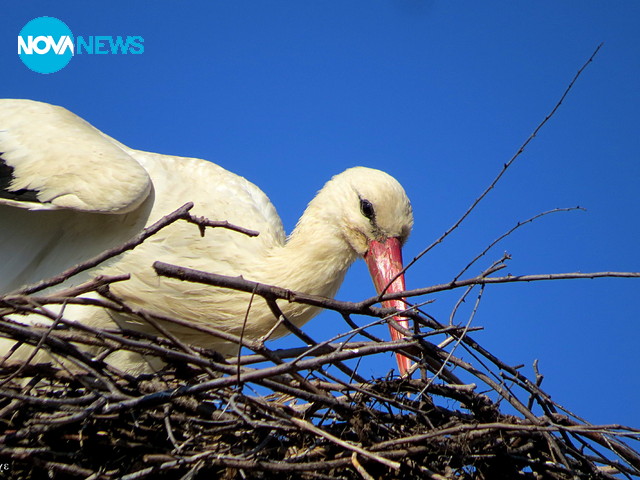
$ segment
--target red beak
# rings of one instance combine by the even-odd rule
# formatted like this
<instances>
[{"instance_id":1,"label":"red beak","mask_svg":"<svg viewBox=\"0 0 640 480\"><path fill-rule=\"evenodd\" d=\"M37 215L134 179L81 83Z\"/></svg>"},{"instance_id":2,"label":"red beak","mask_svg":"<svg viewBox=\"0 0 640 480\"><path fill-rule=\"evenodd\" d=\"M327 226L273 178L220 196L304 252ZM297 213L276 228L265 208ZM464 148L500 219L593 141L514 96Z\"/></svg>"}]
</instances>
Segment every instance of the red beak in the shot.
<instances>
[{"instance_id":1,"label":"red beak","mask_svg":"<svg viewBox=\"0 0 640 480\"><path fill-rule=\"evenodd\" d=\"M397 276L403 269L401 245L398 238L388 238L385 242L379 242L374 240L369 243L369 249L364 257L377 292L394 293L405 291L405 283L404 274ZM409 358L397 353L396 357L400 373L404 375L413 364ZM382 301L384 307L393 307L401 311L408 308L404 299ZM408 330L410 327L408 319L394 315L393 320L403 328ZM399 331L390 326L391 340L397 340L404 337Z\"/></svg>"}]
</instances>

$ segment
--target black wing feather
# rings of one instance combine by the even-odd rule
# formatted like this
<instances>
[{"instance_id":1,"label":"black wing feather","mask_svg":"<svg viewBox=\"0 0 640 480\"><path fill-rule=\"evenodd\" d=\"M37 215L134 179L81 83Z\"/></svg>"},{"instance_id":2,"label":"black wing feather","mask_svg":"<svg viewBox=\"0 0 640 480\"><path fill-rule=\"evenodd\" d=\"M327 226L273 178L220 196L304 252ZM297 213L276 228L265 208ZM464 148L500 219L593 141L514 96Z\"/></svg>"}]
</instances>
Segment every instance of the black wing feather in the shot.
<instances>
[{"instance_id":1,"label":"black wing feather","mask_svg":"<svg viewBox=\"0 0 640 480\"><path fill-rule=\"evenodd\" d=\"M33 190L23 189L12 191L9 189L14 178L14 168L6 163L2 157L2 153L0 153L0 198L2 198L19 201L35 202L39 202L37 195L38 192Z\"/></svg>"}]
</instances>

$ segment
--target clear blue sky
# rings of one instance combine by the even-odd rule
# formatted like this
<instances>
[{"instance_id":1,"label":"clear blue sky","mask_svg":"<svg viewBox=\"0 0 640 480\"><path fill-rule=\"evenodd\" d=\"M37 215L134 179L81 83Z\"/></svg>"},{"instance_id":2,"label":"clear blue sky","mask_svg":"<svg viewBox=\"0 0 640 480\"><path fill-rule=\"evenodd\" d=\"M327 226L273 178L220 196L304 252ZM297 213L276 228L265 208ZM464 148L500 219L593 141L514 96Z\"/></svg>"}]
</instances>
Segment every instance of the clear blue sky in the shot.
<instances>
[{"instance_id":1,"label":"clear blue sky","mask_svg":"<svg viewBox=\"0 0 640 480\"><path fill-rule=\"evenodd\" d=\"M409 288L449 281L479 250L518 221L552 208L580 205L589 211L551 215L516 232L471 272L476 274L507 251L513 256L506 271L513 274L615 270L640 271L638 190L640 179L640 3L633 1L446 2L410 0L377 1L171 1L51 2L38 0L11 4L0 17L1 96L36 99L65 106L129 146L140 149L209 159L254 181L271 197L289 231L316 190L332 175L357 164L384 169L400 180L412 200L417 223L404 253L408 260L446 230L467 208L554 105L575 73L601 41L605 45L555 116L477 211L456 233L407 272ZM545 376L544 387L559 402L595 423L625 423L640 428L640 347L640 280L602 280L492 286L486 291L473 325L486 328L473 336L507 363L530 365L536 357ZM64 20L75 35L138 35L145 38L143 55L78 55L57 74L41 75L27 70L16 54L16 35L27 21L44 14ZM338 298L358 301L374 293L362 261L348 275ZM308 325L309 334L321 340L346 328L338 316L323 314ZM444 323L457 296L445 295L426 309ZM362 375L383 375L391 362L369 365ZM468 309L457 320L467 320Z\"/></svg>"}]
</instances>

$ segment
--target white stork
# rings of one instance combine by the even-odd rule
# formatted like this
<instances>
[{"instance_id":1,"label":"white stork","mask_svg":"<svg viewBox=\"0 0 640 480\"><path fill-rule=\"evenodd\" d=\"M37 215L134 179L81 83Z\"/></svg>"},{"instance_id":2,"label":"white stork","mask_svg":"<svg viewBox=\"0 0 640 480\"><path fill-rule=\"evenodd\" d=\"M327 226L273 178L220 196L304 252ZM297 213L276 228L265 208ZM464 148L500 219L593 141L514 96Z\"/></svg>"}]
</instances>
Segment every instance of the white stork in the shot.
<instances>
[{"instance_id":1,"label":"white stork","mask_svg":"<svg viewBox=\"0 0 640 480\"><path fill-rule=\"evenodd\" d=\"M151 266L157 260L191 268L233 276L326 297L333 297L354 259L364 257L379 293L393 281L387 292L404 291L401 251L413 225L411 205L401 185L385 172L363 167L351 168L332 178L310 203L288 239L277 212L265 194L257 186L209 161L145 152L126 147L62 107L29 100L0 99L0 295L52 275L131 238L143 228L188 202L194 202L193 214L225 221L260 232L253 238L223 228L209 229L203 238L195 226L179 221L164 229L133 250L63 284L64 288L98 274L131 274L131 279L111 285L112 292L133 306L255 339L265 335L277 321L265 302L254 299L244 326L250 294L157 276ZM140 321L102 308L73 305L65 308L65 317L96 326L118 325L141 330ZM193 330L168 324L164 327L186 342L216 350L225 355L236 354L238 347ZM299 327L318 313L318 308L284 301L279 305L287 318ZM125 354L115 363L131 372L145 370L142 359L132 354ZM411 364L405 356L397 355L400 371L404 373ZM403 300L385 302L385 306L406 309ZM12 343L0 339L0 355L7 352ZM404 328L409 327L405 318L395 318ZM391 329L393 339L401 338L397 330ZM274 336L287 334L287 329L279 329Z\"/></svg>"}]
</instances>

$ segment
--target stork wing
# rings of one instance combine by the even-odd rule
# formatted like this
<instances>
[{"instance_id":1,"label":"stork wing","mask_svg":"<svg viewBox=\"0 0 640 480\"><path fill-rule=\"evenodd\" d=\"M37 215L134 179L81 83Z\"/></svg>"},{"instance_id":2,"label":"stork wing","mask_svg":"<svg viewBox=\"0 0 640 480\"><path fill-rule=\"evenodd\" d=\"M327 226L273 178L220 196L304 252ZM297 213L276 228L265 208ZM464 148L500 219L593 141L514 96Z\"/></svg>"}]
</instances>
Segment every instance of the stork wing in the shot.
<instances>
[{"instance_id":1,"label":"stork wing","mask_svg":"<svg viewBox=\"0 0 640 480\"><path fill-rule=\"evenodd\" d=\"M49 209L68 208L84 212L124 213L136 209L149 193L151 184L147 172L116 141L105 135L77 116L61 107L28 100L0 99L0 203L31 209Z\"/></svg>"},{"instance_id":2,"label":"stork wing","mask_svg":"<svg viewBox=\"0 0 640 480\"><path fill-rule=\"evenodd\" d=\"M29 100L0 99L0 295L20 286L58 273L65 268L82 261L127 238L144 226L145 217L139 215L138 209L151 192L151 181L145 169L126 152L125 148L80 118L63 108Z\"/></svg>"}]
</instances>

